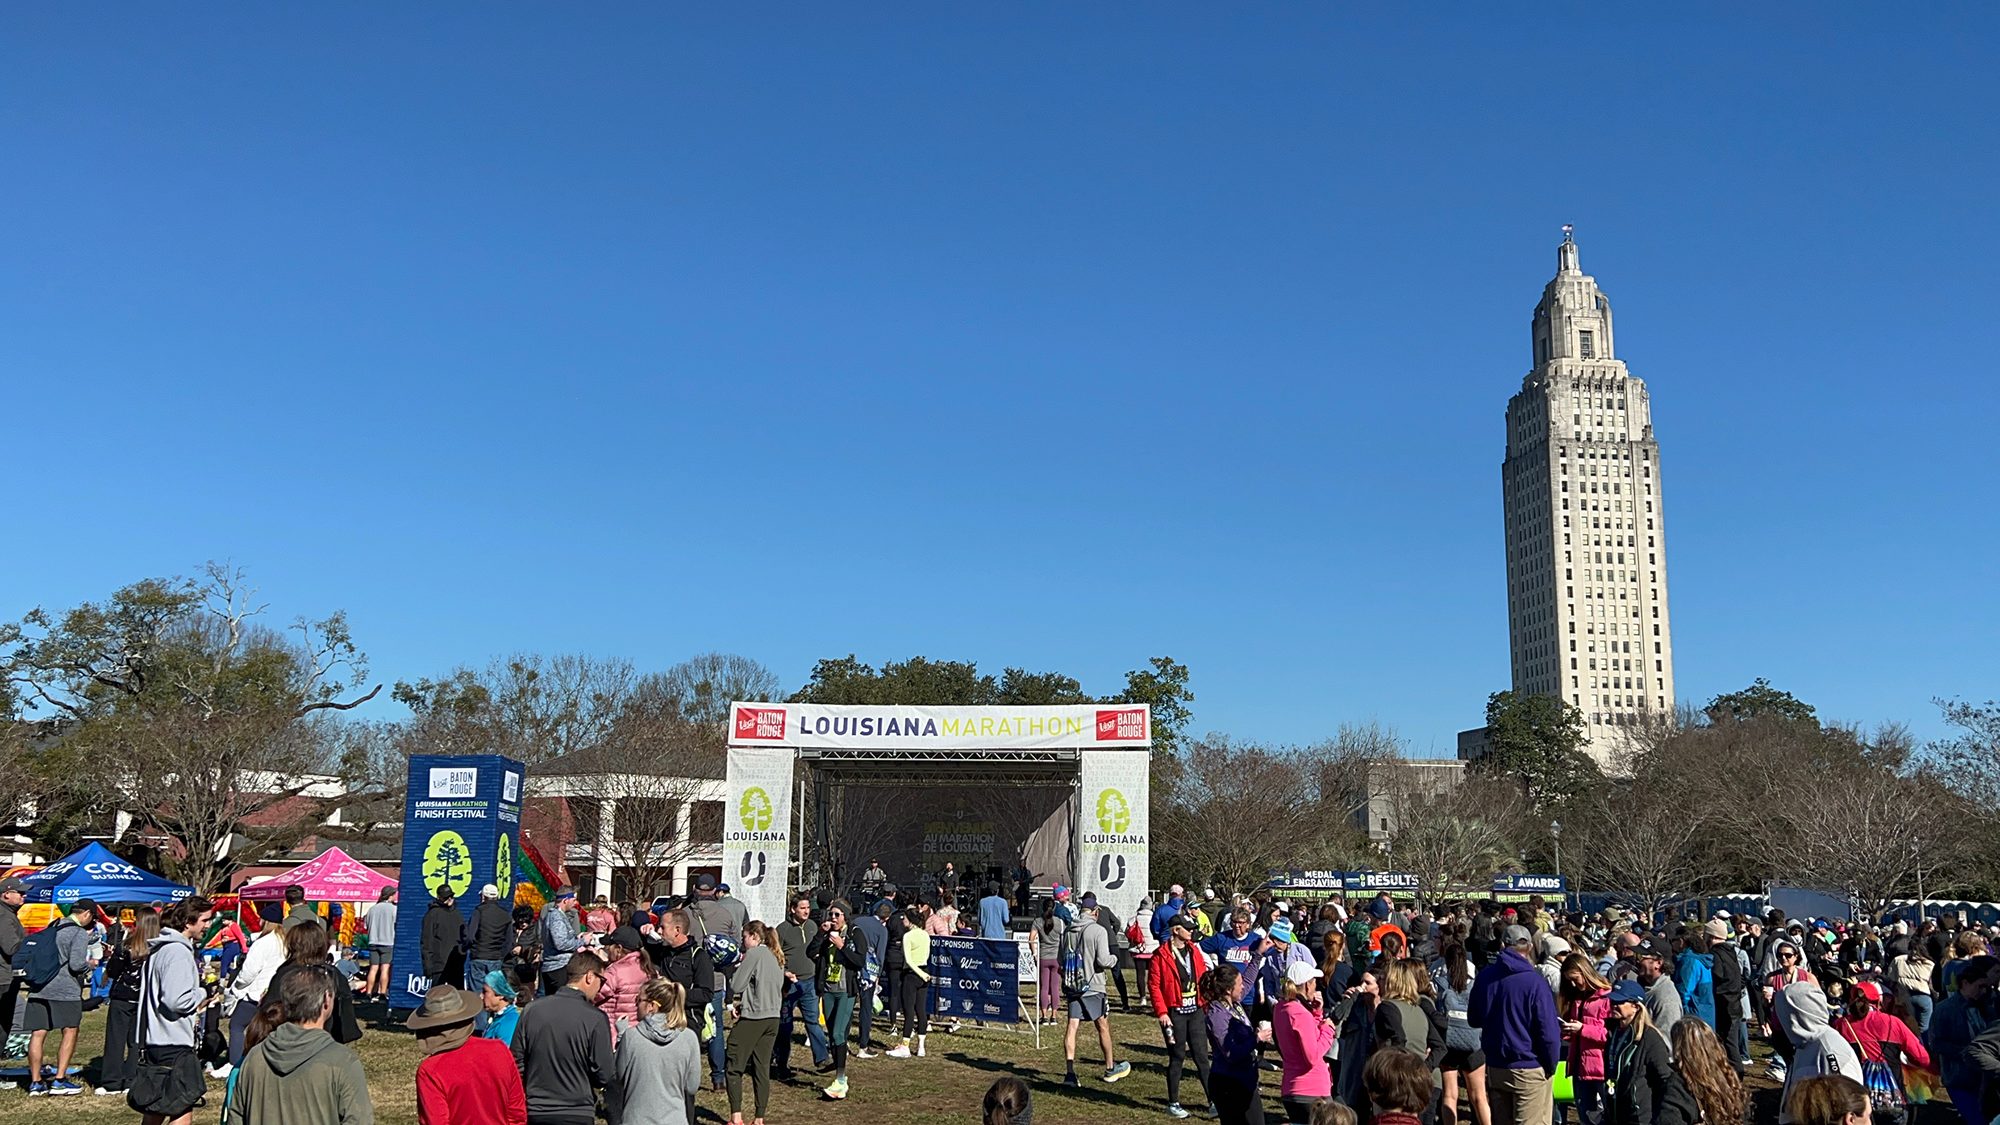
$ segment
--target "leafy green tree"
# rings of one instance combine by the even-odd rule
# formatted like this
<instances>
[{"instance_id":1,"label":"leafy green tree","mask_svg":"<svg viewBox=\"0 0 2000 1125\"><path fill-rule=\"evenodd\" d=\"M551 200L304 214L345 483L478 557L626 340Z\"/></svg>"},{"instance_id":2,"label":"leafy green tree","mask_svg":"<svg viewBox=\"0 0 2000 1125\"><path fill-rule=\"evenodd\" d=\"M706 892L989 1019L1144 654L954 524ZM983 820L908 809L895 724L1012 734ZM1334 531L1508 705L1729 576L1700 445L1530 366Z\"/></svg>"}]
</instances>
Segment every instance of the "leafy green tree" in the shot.
<instances>
[{"instance_id":1,"label":"leafy green tree","mask_svg":"<svg viewBox=\"0 0 2000 1125\"><path fill-rule=\"evenodd\" d=\"M118 590L109 599L53 615L39 609L0 629L0 673L36 725L35 747L28 755L38 807L33 831L41 850L61 854L83 831L123 816L174 841L167 863L183 880L208 890L233 863L251 862L298 841L333 810L371 795L326 779L338 760L326 715L355 707L378 694L379 685L364 692L367 665L340 612L319 620L299 619L282 632L261 624L265 608L240 570L211 563L199 579L149 579Z\"/></svg>"},{"instance_id":2,"label":"leafy green tree","mask_svg":"<svg viewBox=\"0 0 2000 1125\"><path fill-rule=\"evenodd\" d=\"M1103 701L1109 703L1146 704L1150 711L1155 759L1176 753L1193 716L1191 705L1196 698L1189 688L1190 672L1187 666L1167 656L1150 658L1148 668L1128 671L1126 691Z\"/></svg>"},{"instance_id":3,"label":"leafy green tree","mask_svg":"<svg viewBox=\"0 0 2000 1125\"><path fill-rule=\"evenodd\" d=\"M1760 719L1773 719L1786 722L1819 725L1815 709L1787 692L1774 688L1767 679L1759 677L1748 688L1715 696L1704 710L1711 723Z\"/></svg>"},{"instance_id":4,"label":"leafy green tree","mask_svg":"<svg viewBox=\"0 0 2000 1125\"><path fill-rule=\"evenodd\" d=\"M1486 715L1490 753L1483 764L1487 769L1520 777L1527 783L1529 799L1539 811L1594 790L1602 782L1602 774L1582 749L1587 739L1582 712L1555 696L1519 693L1510 690L1494 693L1489 699Z\"/></svg>"}]
</instances>

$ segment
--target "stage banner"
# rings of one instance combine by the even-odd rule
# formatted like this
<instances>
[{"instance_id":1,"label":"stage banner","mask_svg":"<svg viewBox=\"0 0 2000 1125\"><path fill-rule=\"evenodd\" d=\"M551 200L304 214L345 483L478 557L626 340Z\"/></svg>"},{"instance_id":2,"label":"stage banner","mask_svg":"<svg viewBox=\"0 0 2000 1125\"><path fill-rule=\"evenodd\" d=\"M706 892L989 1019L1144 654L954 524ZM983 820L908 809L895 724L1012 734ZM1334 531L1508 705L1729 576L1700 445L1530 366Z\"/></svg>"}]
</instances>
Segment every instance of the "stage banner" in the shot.
<instances>
[{"instance_id":1,"label":"stage banner","mask_svg":"<svg viewBox=\"0 0 2000 1125\"><path fill-rule=\"evenodd\" d=\"M1140 900L1147 895L1149 872L1149 755L1109 751L1084 750L1079 756L1080 819L1077 834L1077 885L1079 892L1093 892L1123 924L1133 919Z\"/></svg>"},{"instance_id":2,"label":"stage banner","mask_svg":"<svg viewBox=\"0 0 2000 1125\"><path fill-rule=\"evenodd\" d=\"M1144 749L1151 746L1150 711L1142 705L995 706L938 707L796 704L732 702L730 746L786 746L803 748L977 750L1092 748Z\"/></svg>"},{"instance_id":3,"label":"stage banner","mask_svg":"<svg viewBox=\"0 0 2000 1125\"><path fill-rule=\"evenodd\" d=\"M938 936L931 939L931 1012L947 1017L1005 1023L1020 1022L1019 959L1021 946L1012 940Z\"/></svg>"},{"instance_id":4,"label":"stage banner","mask_svg":"<svg viewBox=\"0 0 2000 1125\"><path fill-rule=\"evenodd\" d=\"M744 903L751 918L775 924L783 919L787 891L795 753L789 749L731 747L728 751L726 781L727 803L724 811L723 880L731 885L731 895Z\"/></svg>"},{"instance_id":5,"label":"stage banner","mask_svg":"<svg viewBox=\"0 0 2000 1125\"><path fill-rule=\"evenodd\" d=\"M520 762L496 755L463 756L419 755L409 760L396 933L389 1006L400 1009L418 1008L432 983L423 973L420 940L423 916L439 891L450 889L460 916L468 921L479 902L480 890L490 882L498 888L503 902L513 901L514 855L518 848L525 770ZM463 980L443 982L462 987Z\"/></svg>"}]
</instances>

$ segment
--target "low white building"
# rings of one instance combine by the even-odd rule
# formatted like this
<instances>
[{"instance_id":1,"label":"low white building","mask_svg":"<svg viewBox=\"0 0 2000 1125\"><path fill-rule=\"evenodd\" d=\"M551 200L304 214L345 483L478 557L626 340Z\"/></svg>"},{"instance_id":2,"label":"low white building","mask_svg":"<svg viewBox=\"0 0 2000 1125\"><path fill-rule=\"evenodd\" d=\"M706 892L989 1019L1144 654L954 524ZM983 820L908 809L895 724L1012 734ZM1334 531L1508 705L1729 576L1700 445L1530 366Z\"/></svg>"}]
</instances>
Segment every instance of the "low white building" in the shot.
<instances>
[{"instance_id":1,"label":"low white building","mask_svg":"<svg viewBox=\"0 0 2000 1125\"><path fill-rule=\"evenodd\" d=\"M576 875L578 893L587 899L603 894L615 901L649 901L658 894L689 894L693 879L704 873L722 877L722 822L726 791L723 779L607 772L599 773L531 773L527 782L528 822L562 820L572 827L559 859L543 847L545 857ZM562 801L562 811L536 810L534 804L550 800Z\"/></svg>"}]
</instances>

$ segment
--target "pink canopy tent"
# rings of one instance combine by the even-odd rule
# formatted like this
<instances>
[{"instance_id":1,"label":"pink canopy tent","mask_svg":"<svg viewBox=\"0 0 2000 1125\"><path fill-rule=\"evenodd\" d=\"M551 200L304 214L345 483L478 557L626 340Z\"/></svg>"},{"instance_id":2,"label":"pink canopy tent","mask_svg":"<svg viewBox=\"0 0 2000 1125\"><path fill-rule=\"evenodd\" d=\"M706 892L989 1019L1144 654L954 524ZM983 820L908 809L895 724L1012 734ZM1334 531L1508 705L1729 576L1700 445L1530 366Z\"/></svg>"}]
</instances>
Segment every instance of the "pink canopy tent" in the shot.
<instances>
[{"instance_id":1,"label":"pink canopy tent","mask_svg":"<svg viewBox=\"0 0 2000 1125\"><path fill-rule=\"evenodd\" d=\"M242 888L239 892L239 899L255 901L282 900L287 886L300 885L308 901L362 902L375 900L381 888L398 886L397 881L372 870L337 847L331 847L322 854L290 871Z\"/></svg>"}]
</instances>

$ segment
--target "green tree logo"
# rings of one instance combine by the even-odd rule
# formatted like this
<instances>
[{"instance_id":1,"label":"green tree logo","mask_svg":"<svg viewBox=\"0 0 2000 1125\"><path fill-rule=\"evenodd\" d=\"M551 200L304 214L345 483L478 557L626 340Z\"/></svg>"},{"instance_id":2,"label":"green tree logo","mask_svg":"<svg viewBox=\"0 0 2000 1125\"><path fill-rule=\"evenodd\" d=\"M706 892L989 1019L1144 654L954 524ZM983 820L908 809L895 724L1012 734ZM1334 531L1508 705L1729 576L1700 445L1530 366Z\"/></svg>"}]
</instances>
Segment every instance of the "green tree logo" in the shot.
<instances>
[{"instance_id":1,"label":"green tree logo","mask_svg":"<svg viewBox=\"0 0 2000 1125\"><path fill-rule=\"evenodd\" d=\"M498 839L494 884L499 890L503 901L512 898L513 868L511 837L503 832Z\"/></svg>"},{"instance_id":2,"label":"green tree logo","mask_svg":"<svg viewBox=\"0 0 2000 1125\"><path fill-rule=\"evenodd\" d=\"M435 897L447 887L453 896L463 896L470 888L473 875L472 856L463 837L454 830L442 830L432 836L426 845L423 855L422 874L426 890Z\"/></svg>"},{"instance_id":3,"label":"green tree logo","mask_svg":"<svg viewBox=\"0 0 2000 1125\"><path fill-rule=\"evenodd\" d=\"M1100 792L1095 805L1096 820L1101 831L1107 834L1119 834L1128 830L1131 819L1130 804L1122 793L1114 788L1106 788Z\"/></svg>"},{"instance_id":4,"label":"green tree logo","mask_svg":"<svg viewBox=\"0 0 2000 1125\"><path fill-rule=\"evenodd\" d=\"M743 792L739 805L739 818L745 831L757 832L769 830L774 818L773 803L764 788L752 786Z\"/></svg>"}]
</instances>

